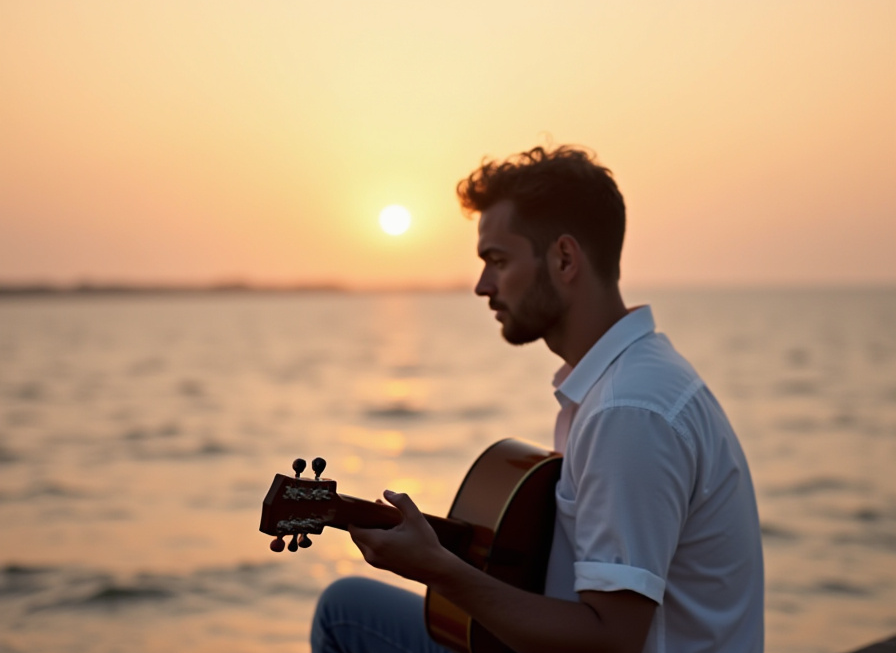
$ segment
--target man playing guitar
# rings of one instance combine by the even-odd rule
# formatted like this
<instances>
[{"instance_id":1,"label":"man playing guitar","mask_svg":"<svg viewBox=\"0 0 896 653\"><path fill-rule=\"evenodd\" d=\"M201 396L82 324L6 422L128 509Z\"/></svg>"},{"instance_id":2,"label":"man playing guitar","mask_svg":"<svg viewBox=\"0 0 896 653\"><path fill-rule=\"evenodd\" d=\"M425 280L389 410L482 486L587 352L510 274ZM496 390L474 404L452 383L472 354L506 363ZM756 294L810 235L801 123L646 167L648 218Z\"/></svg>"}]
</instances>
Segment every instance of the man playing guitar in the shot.
<instances>
[{"instance_id":1,"label":"man playing guitar","mask_svg":"<svg viewBox=\"0 0 896 653\"><path fill-rule=\"evenodd\" d=\"M457 186L463 208L479 215L478 253L484 266L474 292L487 298L508 343L520 344L541 340L565 362L554 381L560 405L554 447L564 455L554 494L556 517L543 594L521 589L487 574L446 549L410 497L386 491L383 498L401 512L400 524L386 529L349 527L350 535L369 564L419 582L472 617L510 650L520 653L617 651L758 653L763 650L763 564L757 508L748 466L736 436L715 397L663 334L656 333L650 307L626 308L619 289L619 267L625 224L625 202L610 174L585 151L565 146L549 151L539 147L502 162L486 162ZM424 627L420 597L367 579L342 579L321 596L311 630L314 653L448 650L431 640Z\"/></svg>"}]
</instances>

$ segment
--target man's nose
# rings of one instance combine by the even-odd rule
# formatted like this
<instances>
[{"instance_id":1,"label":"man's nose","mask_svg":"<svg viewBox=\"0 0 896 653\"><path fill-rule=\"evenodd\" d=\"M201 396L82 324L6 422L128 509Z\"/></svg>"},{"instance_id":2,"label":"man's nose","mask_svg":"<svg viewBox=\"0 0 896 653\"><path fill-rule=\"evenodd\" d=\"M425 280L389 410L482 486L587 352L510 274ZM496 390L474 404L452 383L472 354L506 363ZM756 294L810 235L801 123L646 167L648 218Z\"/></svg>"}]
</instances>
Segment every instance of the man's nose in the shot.
<instances>
[{"instance_id":1,"label":"man's nose","mask_svg":"<svg viewBox=\"0 0 896 653\"><path fill-rule=\"evenodd\" d=\"M483 271L479 278L474 290L475 294L479 296L491 296L494 292L494 285L491 281L487 279L485 270Z\"/></svg>"}]
</instances>

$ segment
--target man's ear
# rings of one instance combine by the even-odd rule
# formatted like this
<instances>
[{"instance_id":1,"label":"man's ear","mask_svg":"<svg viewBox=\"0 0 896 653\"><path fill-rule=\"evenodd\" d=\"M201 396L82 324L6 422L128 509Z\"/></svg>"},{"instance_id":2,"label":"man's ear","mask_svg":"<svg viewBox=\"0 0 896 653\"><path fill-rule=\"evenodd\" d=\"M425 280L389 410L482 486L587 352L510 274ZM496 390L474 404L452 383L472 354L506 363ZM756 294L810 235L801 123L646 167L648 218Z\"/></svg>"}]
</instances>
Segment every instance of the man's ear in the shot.
<instances>
[{"instance_id":1,"label":"man's ear","mask_svg":"<svg viewBox=\"0 0 896 653\"><path fill-rule=\"evenodd\" d=\"M568 283L581 273L584 260L584 253L576 239L571 235L563 234L551 246L550 251L552 270L557 276L558 280Z\"/></svg>"}]
</instances>

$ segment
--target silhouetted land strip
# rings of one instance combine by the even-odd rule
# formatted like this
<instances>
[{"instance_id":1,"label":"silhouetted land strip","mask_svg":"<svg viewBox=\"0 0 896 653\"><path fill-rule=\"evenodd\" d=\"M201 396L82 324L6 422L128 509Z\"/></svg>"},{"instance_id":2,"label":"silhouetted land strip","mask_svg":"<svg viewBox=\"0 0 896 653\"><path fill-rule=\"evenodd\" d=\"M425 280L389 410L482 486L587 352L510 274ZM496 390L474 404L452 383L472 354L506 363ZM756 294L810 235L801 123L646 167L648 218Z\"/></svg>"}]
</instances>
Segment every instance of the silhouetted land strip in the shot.
<instances>
[{"instance_id":1,"label":"silhouetted land strip","mask_svg":"<svg viewBox=\"0 0 896 653\"><path fill-rule=\"evenodd\" d=\"M83 297L180 296L226 294L300 294L329 293L352 294L405 293L468 293L472 291L472 282L460 282L432 286L414 284L361 288L354 288L336 283L266 285L238 282L230 282L203 284L162 284L88 283L68 284L39 283L0 283L0 300L12 298L46 297L73 298ZM825 293L846 291L855 292L896 292L896 283L868 283L855 285L757 286L717 286L644 287L641 291L668 291L680 293L773 293Z\"/></svg>"},{"instance_id":2,"label":"silhouetted land strip","mask_svg":"<svg viewBox=\"0 0 896 653\"><path fill-rule=\"evenodd\" d=\"M440 287L386 287L378 289L355 290L335 283L282 285L257 285L245 283L226 283L202 285L126 284L100 284L86 283L71 285L37 284L0 284L0 300L10 298L47 297L93 297L136 296L185 296L201 294L256 294L332 293L373 292L454 292L460 290L469 291L469 284L459 284Z\"/></svg>"},{"instance_id":3,"label":"silhouetted land strip","mask_svg":"<svg viewBox=\"0 0 896 653\"><path fill-rule=\"evenodd\" d=\"M80 284L67 286L44 284L0 285L0 297L53 296L141 295L158 295L212 293L281 293L346 292L347 288L334 284L279 286L259 286L237 283L228 283L224 284L198 285L139 285L117 284Z\"/></svg>"}]
</instances>

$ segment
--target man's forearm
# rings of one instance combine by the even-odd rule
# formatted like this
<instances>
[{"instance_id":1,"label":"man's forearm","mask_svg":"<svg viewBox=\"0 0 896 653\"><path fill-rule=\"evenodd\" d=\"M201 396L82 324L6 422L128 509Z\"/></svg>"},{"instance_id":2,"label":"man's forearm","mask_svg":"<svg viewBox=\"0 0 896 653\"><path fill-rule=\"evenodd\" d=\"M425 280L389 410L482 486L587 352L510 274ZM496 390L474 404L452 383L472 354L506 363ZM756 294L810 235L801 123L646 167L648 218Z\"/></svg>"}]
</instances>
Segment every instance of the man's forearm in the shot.
<instances>
[{"instance_id":1,"label":"man's forearm","mask_svg":"<svg viewBox=\"0 0 896 653\"><path fill-rule=\"evenodd\" d=\"M546 651L583 652L605 651L636 652L642 650L646 629L635 619L623 618L624 607L617 613L608 607L547 597L510 586L467 564L446 550L434 563L425 582L432 589L472 616L493 634L518 653L542 653ZM631 599L640 604L638 598L624 597L620 594L589 592L589 598L620 603ZM616 620L609 621L610 614L616 614Z\"/></svg>"}]
</instances>

